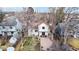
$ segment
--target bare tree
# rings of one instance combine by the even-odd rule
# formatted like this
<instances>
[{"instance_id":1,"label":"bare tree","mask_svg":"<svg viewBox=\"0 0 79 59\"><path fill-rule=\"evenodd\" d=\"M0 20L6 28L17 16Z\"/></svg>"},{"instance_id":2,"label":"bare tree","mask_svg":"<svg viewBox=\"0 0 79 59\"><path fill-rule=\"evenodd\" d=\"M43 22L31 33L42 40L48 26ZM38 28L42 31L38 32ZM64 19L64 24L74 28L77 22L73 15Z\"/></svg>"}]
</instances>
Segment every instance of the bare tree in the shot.
<instances>
[{"instance_id":1,"label":"bare tree","mask_svg":"<svg viewBox=\"0 0 79 59\"><path fill-rule=\"evenodd\" d=\"M76 14L79 9L78 7L49 7L49 10L52 14L53 12L56 18L57 23L63 22L62 21L62 20L66 20L71 19L74 15L74 17L78 16Z\"/></svg>"},{"instance_id":2,"label":"bare tree","mask_svg":"<svg viewBox=\"0 0 79 59\"><path fill-rule=\"evenodd\" d=\"M74 29L73 29L74 25L71 25L71 24L77 24L77 22L75 21L73 22L73 20L72 19L75 17L76 20L76 17L79 15L75 15L78 14L78 10L79 10L79 8L78 7L69 7L65 9L65 12L66 12L66 17L65 20L67 21L65 22L65 31L64 31L64 44L66 44L67 38L68 38L68 34L70 31L72 31L71 33L74 33L74 31L73 31ZM70 20L72 20L70 24ZM70 25L71 25L71 26ZM69 30L70 29L70 30Z\"/></svg>"},{"instance_id":3,"label":"bare tree","mask_svg":"<svg viewBox=\"0 0 79 59\"><path fill-rule=\"evenodd\" d=\"M29 14L33 14L34 13L34 9L32 7L28 7L27 12Z\"/></svg>"},{"instance_id":4,"label":"bare tree","mask_svg":"<svg viewBox=\"0 0 79 59\"><path fill-rule=\"evenodd\" d=\"M55 16L56 18L56 24L58 24L58 23L62 22L63 18L64 20L64 14L65 16L64 11L64 7L50 7L49 10L51 14L52 12Z\"/></svg>"},{"instance_id":5,"label":"bare tree","mask_svg":"<svg viewBox=\"0 0 79 59\"><path fill-rule=\"evenodd\" d=\"M78 15L76 15L79 9L78 7L66 7L64 10L66 18L65 19L65 20L72 19L73 16L77 17L76 16Z\"/></svg>"},{"instance_id":6,"label":"bare tree","mask_svg":"<svg viewBox=\"0 0 79 59\"><path fill-rule=\"evenodd\" d=\"M56 15L55 13L57 24L63 21L61 20L64 20L64 15L65 15L64 11L64 7L61 7L56 10Z\"/></svg>"},{"instance_id":7,"label":"bare tree","mask_svg":"<svg viewBox=\"0 0 79 59\"><path fill-rule=\"evenodd\" d=\"M28 7L28 8L23 7L23 11L24 13L23 18L24 16L24 21L25 21L27 25L26 24L26 28L27 26L26 31L28 35L28 30L30 26L30 22L31 22L33 16L34 10L32 7Z\"/></svg>"}]
</instances>

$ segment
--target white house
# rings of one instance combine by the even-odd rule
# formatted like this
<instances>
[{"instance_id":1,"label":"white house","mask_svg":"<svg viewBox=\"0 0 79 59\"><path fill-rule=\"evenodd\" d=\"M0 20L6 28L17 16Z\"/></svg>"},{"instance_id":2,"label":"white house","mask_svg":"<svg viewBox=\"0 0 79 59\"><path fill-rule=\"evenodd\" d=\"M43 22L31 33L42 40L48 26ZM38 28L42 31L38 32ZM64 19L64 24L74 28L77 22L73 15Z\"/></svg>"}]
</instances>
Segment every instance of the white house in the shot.
<instances>
[{"instance_id":1,"label":"white house","mask_svg":"<svg viewBox=\"0 0 79 59\"><path fill-rule=\"evenodd\" d=\"M39 36L42 37L43 36L44 37L48 36L49 32L49 26L44 23L43 23L39 25L38 28Z\"/></svg>"},{"instance_id":2,"label":"white house","mask_svg":"<svg viewBox=\"0 0 79 59\"><path fill-rule=\"evenodd\" d=\"M9 36L13 36L13 34L17 32L17 33L22 31L22 24L21 23L16 17L12 16L13 17L8 17L7 20L4 21L0 23L0 36L5 36L5 35Z\"/></svg>"},{"instance_id":3,"label":"white house","mask_svg":"<svg viewBox=\"0 0 79 59\"><path fill-rule=\"evenodd\" d=\"M36 36L43 37L47 37L49 33L49 26L47 24L43 23L42 23L38 25L33 28L29 28L28 33L29 36Z\"/></svg>"}]
</instances>

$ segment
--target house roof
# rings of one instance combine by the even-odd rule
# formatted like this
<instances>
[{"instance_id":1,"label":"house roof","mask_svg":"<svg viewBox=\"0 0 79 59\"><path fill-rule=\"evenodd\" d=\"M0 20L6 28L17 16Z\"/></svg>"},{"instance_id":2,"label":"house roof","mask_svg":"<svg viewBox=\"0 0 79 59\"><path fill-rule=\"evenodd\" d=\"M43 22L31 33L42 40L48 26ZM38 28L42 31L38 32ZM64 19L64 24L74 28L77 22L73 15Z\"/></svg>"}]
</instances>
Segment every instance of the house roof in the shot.
<instances>
[{"instance_id":1,"label":"house roof","mask_svg":"<svg viewBox=\"0 0 79 59\"><path fill-rule=\"evenodd\" d=\"M37 29L39 25L44 24L49 25L47 23L40 21L39 22L35 23L37 22L33 23L35 22L31 23L32 28L33 28Z\"/></svg>"},{"instance_id":2,"label":"house roof","mask_svg":"<svg viewBox=\"0 0 79 59\"><path fill-rule=\"evenodd\" d=\"M17 24L16 20L17 19L12 17L10 18L9 18L6 20L0 23L0 26L13 26Z\"/></svg>"}]
</instances>

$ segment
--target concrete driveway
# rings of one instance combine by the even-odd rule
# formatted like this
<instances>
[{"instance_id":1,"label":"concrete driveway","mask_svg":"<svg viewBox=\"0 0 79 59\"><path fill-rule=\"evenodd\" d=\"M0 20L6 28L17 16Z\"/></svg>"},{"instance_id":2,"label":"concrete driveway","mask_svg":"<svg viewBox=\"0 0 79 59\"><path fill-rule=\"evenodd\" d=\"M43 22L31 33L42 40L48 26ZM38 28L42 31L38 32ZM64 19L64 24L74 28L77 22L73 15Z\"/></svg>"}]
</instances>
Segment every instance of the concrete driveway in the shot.
<instances>
[{"instance_id":1,"label":"concrete driveway","mask_svg":"<svg viewBox=\"0 0 79 59\"><path fill-rule=\"evenodd\" d=\"M44 51L48 50L49 50L49 49L53 43L52 40L51 40L47 37L43 38L40 38L40 49L42 50L46 50Z\"/></svg>"}]
</instances>

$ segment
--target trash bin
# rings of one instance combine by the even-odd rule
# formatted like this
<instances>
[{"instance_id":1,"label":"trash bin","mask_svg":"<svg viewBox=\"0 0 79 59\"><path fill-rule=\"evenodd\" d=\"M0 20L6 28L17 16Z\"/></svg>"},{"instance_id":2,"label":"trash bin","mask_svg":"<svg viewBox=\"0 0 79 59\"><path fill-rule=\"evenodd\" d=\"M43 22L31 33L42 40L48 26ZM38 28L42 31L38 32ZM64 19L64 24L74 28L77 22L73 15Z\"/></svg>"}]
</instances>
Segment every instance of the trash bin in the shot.
<instances>
[{"instance_id":1,"label":"trash bin","mask_svg":"<svg viewBox=\"0 0 79 59\"><path fill-rule=\"evenodd\" d=\"M13 47L9 47L8 46L7 51L14 51L16 49Z\"/></svg>"}]
</instances>

